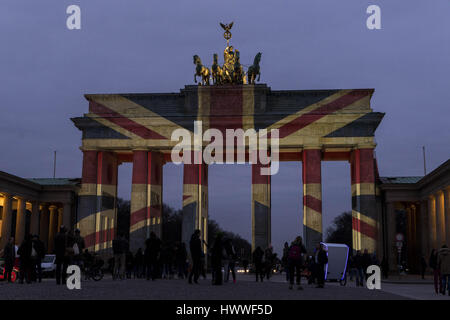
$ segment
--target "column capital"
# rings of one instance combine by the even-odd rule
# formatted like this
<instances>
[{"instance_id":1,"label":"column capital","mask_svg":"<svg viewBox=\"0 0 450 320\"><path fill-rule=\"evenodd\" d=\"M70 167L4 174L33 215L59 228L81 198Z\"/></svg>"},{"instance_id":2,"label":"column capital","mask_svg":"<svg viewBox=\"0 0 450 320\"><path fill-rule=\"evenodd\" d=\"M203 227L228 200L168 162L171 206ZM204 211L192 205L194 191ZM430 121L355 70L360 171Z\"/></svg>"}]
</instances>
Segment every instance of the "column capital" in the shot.
<instances>
[{"instance_id":1,"label":"column capital","mask_svg":"<svg viewBox=\"0 0 450 320\"><path fill-rule=\"evenodd\" d=\"M307 144L309 145L305 145L302 147L302 151L305 150L322 150L323 146L322 144Z\"/></svg>"},{"instance_id":2,"label":"column capital","mask_svg":"<svg viewBox=\"0 0 450 320\"><path fill-rule=\"evenodd\" d=\"M78 148L83 152L88 151L99 151L99 149L98 148L88 147L84 147L82 146Z\"/></svg>"},{"instance_id":3,"label":"column capital","mask_svg":"<svg viewBox=\"0 0 450 320\"><path fill-rule=\"evenodd\" d=\"M444 190L438 190L433 193L435 197L438 197L442 194L444 194Z\"/></svg>"},{"instance_id":4,"label":"column capital","mask_svg":"<svg viewBox=\"0 0 450 320\"><path fill-rule=\"evenodd\" d=\"M59 209L58 208L56 205L52 204L49 206L50 211L51 210Z\"/></svg>"},{"instance_id":5,"label":"column capital","mask_svg":"<svg viewBox=\"0 0 450 320\"><path fill-rule=\"evenodd\" d=\"M353 146L352 150L365 149L375 149L376 145L376 143L360 143L358 144L354 146Z\"/></svg>"},{"instance_id":6,"label":"column capital","mask_svg":"<svg viewBox=\"0 0 450 320\"><path fill-rule=\"evenodd\" d=\"M5 192L2 191L1 194L3 196L6 198L12 198L12 194Z\"/></svg>"}]
</instances>

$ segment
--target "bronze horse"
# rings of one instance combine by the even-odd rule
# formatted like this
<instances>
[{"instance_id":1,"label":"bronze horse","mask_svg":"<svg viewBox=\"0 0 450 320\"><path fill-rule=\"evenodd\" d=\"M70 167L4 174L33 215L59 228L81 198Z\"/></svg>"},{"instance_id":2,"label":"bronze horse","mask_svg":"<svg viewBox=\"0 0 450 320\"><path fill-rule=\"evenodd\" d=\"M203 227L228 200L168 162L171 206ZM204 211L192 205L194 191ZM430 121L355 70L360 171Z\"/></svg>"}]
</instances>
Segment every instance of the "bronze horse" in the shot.
<instances>
[{"instance_id":1,"label":"bronze horse","mask_svg":"<svg viewBox=\"0 0 450 320\"><path fill-rule=\"evenodd\" d=\"M218 63L218 56L219 55L215 54L213 56L213 64L211 67L213 84L219 85L223 83L223 70Z\"/></svg>"},{"instance_id":2,"label":"bronze horse","mask_svg":"<svg viewBox=\"0 0 450 320\"><path fill-rule=\"evenodd\" d=\"M236 57L234 66L233 75L234 80L233 83L238 84L246 84L245 73L243 67L240 62L240 54L238 50L237 49L235 53L235 57Z\"/></svg>"},{"instance_id":3,"label":"bronze horse","mask_svg":"<svg viewBox=\"0 0 450 320\"><path fill-rule=\"evenodd\" d=\"M197 82L197 81L196 77L199 76L201 77L201 84L204 85L209 85L210 83L209 79L210 77L210 71L207 67L203 66L201 60L198 55L195 55L193 56L194 64L196 64L196 71L194 75L194 80L196 84Z\"/></svg>"},{"instance_id":4,"label":"bronze horse","mask_svg":"<svg viewBox=\"0 0 450 320\"><path fill-rule=\"evenodd\" d=\"M258 52L255 57L253 65L251 65L248 69L248 74L247 72L248 78L249 85L250 84L255 84L256 76L258 76L258 80L256 81L260 81L260 68L259 63L261 59L261 52Z\"/></svg>"}]
</instances>

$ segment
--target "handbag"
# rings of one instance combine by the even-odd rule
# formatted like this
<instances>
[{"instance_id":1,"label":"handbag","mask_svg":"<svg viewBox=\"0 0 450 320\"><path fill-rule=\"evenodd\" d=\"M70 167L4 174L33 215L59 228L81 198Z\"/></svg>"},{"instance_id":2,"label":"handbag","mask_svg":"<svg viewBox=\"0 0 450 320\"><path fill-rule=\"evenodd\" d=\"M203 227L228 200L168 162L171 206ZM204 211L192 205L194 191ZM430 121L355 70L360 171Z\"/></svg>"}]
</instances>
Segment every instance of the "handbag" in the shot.
<instances>
[{"instance_id":1,"label":"handbag","mask_svg":"<svg viewBox=\"0 0 450 320\"><path fill-rule=\"evenodd\" d=\"M73 251L74 255L79 255L80 253L79 248L77 243L74 243L73 247Z\"/></svg>"}]
</instances>

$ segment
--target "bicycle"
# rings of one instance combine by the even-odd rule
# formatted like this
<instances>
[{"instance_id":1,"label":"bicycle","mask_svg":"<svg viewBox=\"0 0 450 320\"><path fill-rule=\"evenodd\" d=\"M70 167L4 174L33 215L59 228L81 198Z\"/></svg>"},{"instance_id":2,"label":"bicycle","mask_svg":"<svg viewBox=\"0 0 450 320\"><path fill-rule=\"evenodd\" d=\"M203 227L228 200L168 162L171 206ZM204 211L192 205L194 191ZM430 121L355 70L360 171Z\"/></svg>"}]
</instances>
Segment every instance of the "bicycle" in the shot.
<instances>
[{"instance_id":1,"label":"bicycle","mask_svg":"<svg viewBox=\"0 0 450 320\"><path fill-rule=\"evenodd\" d=\"M95 261L92 265L85 268L85 279L87 280L91 279L95 281L99 281L103 279L104 275L103 270L102 272L102 267L104 263L102 259L101 261L100 259L96 261Z\"/></svg>"}]
</instances>

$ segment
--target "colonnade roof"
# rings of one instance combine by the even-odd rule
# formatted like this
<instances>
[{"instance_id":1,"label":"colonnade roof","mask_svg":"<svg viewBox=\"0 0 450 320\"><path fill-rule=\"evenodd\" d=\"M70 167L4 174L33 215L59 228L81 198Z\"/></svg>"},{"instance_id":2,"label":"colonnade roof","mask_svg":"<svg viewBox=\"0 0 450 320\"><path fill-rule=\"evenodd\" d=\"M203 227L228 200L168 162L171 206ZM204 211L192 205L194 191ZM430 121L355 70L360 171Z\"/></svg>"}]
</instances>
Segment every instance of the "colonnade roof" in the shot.
<instances>
[{"instance_id":1,"label":"colonnade roof","mask_svg":"<svg viewBox=\"0 0 450 320\"><path fill-rule=\"evenodd\" d=\"M6 172L0 171L0 193L4 193L22 197L31 201L55 196L55 192L59 193L59 199L62 194L71 193L78 193L79 187L81 184L81 178L34 178L26 179ZM72 197L67 195L68 199Z\"/></svg>"},{"instance_id":2,"label":"colonnade roof","mask_svg":"<svg viewBox=\"0 0 450 320\"><path fill-rule=\"evenodd\" d=\"M27 178L27 180L31 181L37 184L44 186L60 186L73 185L77 185L81 183L81 178Z\"/></svg>"},{"instance_id":3,"label":"colonnade roof","mask_svg":"<svg viewBox=\"0 0 450 320\"><path fill-rule=\"evenodd\" d=\"M379 182L380 180L379 188L385 192L386 199L393 201L412 201L425 200L430 196L442 191L450 189L450 159L449 159L431 172L424 176L396 177L380 177Z\"/></svg>"},{"instance_id":4,"label":"colonnade roof","mask_svg":"<svg viewBox=\"0 0 450 320\"><path fill-rule=\"evenodd\" d=\"M386 184L414 184L421 180L424 177L422 176L409 176L407 177L380 177L380 179L381 183Z\"/></svg>"}]
</instances>

